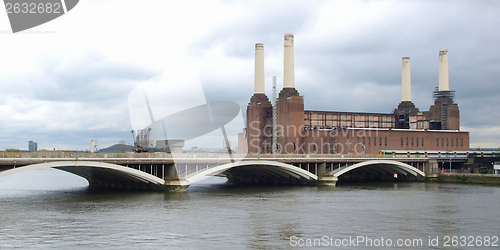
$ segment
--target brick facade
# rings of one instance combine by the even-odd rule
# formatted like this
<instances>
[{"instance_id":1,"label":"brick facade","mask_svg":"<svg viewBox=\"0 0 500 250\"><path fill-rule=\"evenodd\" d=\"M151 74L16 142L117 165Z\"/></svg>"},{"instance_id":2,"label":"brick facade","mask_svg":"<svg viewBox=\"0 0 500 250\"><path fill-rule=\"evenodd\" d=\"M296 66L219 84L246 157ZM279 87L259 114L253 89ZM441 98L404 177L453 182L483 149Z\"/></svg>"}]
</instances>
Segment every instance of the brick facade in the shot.
<instances>
[{"instance_id":1,"label":"brick facade","mask_svg":"<svg viewBox=\"0 0 500 250\"><path fill-rule=\"evenodd\" d=\"M270 145L272 140L272 105L269 100L265 94L254 94L251 99L247 107L247 114L246 141L248 153L261 153L266 152L270 153L271 151Z\"/></svg>"},{"instance_id":2,"label":"brick facade","mask_svg":"<svg viewBox=\"0 0 500 250\"><path fill-rule=\"evenodd\" d=\"M295 88L285 88L280 92L277 104L278 145L278 152L284 154L377 154L382 150L403 150L424 152L431 151L465 151L469 149L469 132L459 132L459 114L458 105L449 102L443 105L442 100L436 100L434 105L427 112L421 112L412 105L406 103L398 107L409 107L406 113L397 110L393 113L365 113L322 111L304 111L303 99ZM251 99L247 109L247 126L246 130L248 153L261 154L271 154L272 134L272 106L265 94L255 94ZM429 121L430 127L434 126L438 130L426 129L409 129L419 122ZM446 118L446 130L442 129L443 116ZM446 116L444 116L441 107L446 108ZM397 129L398 122L405 129ZM409 115L405 121L401 120L405 115Z\"/></svg>"}]
</instances>

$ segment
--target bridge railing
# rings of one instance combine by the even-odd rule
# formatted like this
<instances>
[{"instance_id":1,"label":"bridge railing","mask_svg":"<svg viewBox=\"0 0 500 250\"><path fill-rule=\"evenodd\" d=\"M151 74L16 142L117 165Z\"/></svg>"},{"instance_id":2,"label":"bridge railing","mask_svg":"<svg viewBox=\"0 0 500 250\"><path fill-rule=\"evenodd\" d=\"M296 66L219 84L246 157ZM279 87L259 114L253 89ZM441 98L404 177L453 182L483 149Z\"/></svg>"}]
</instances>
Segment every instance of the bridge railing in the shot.
<instances>
[{"instance_id":1,"label":"bridge railing","mask_svg":"<svg viewBox=\"0 0 500 250\"><path fill-rule=\"evenodd\" d=\"M94 153L70 151L40 151L36 152L0 152L0 158L78 158L153 158L172 158L172 154L163 152L143 153L136 153L132 152L122 153ZM347 155L337 154L265 154L233 154L233 158L310 158L376 158L380 155L370 154L351 154ZM230 154L212 153L184 153L182 154L175 154L176 157L181 158L218 158L220 157L229 158Z\"/></svg>"},{"instance_id":2,"label":"bridge railing","mask_svg":"<svg viewBox=\"0 0 500 250\"><path fill-rule=\"evenodd\" d=\"M262 158L266 159L279 158L377 158L380 156L377 154L247 154L246 158Z\"/></svg>"},{"instance_id":3,"label":"bridge railing","mask_svg":"<svg viewBox=\"0 0 500 250\"><path fill-rule=\"evenodd\" d=\"M136 153L132 152L122 153L92 153L84 152L66 151L62 152L58 151L40 151L38 152L0 152L0 158L172 158L172 154L162 152L148 153Z\"/></svg>"},{"instance_id":4,"label":"bridge railing","mask_svg":"<svg viewBox=\"0 0 500 250\"><path fill-rule=\"evenodd\" d=\"M406 155L399 155L395 156L391 155L369 154L273 154L231 154L233 155L217 153L185 153L172 155L172 154L163 152L143 153L128 152L126 153L96 153L67 151L40 151L38 152L0 152L0 158L75 158L73 159L96 158L161 158L166 159L183 158L181 159L190 158L196 159L197 158L226 158L243 159L247 158L256 159L274 159L278 158L293 159L322 158L348 159L352 158L424 158L426 157L410 155L410 157Z\"/></svg>"}]
</instances>

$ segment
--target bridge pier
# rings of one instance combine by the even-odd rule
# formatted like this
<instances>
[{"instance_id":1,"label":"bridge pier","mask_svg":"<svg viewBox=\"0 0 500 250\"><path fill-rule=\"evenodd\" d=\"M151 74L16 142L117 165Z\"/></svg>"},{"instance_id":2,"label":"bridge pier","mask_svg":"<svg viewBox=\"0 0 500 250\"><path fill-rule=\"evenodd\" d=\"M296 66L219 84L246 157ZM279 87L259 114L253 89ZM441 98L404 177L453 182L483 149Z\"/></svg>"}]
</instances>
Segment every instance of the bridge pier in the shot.
<instances>
[{"instance_id":1,"label":"bridge pier","mask_svg":"<svg viewBox=\"0 0 500 250\"><path fill-rule=\"evenodd\" d=\"M186 180L182 179L173 179L171 180L166 180L164 186L166 191L175 192L187 192L188 187L190 186L190 182Z\"/></svg>"},{"instance_id":2,"label":"bridge pier","mask_svg":"<svg viewBox=\"0 0 500 250\"><path fill-rule=\"evenodd\" d=\"M336 182L338 181L338 178L334 176L330 175L326 175L322 176L318 176L317 185L320 186L336 186Z\"/></svg>"},{"instance_id":3,"label":"bridge pier","mask_svg":"<svg viewBox=\"0 0 500 250\"><path fill-rule=\"evenodd\" d=\"M427 174L438 174L439 172L439 165L436 159L429 159L427 166L424 167L424 172Z\"/></svg>"},{"instance_id":4,"label":"bridge pier","mask_svg":"<svg viewBox=\"0 0 500 250\"><path fill-rule=\"evenodd\" d=\"M165 168L164 177L165 181L164 186L165 191L174 192L187 192L188 187L190 186L190 182L187 180L178 176L178 173L174 163L170 165L166 165Z\"/></svg>"},{"instance_id":5,"label":"bridge pier","mask_svg":"<svg viewBox=\"0 0 500 250\"><path fill-rule=\"evenodd\" d=\"M338 181L338 178L332 175L327 173L326 164L327 163L323 163L319 165L318 164L317 173L318 178L317 181L317 185L320 186L335 186L337 181Z\"/></svg>"}]
</instances>

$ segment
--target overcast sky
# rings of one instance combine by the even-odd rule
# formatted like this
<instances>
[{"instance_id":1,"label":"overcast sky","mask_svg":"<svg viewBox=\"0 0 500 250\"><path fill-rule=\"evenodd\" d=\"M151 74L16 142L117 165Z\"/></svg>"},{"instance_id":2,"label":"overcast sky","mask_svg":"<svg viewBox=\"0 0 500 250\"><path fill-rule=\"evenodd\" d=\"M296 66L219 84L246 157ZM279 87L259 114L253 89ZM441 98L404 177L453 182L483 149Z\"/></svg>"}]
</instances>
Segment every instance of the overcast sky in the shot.
<instances>
[{"instance_id":1,"label":"overcast sky","mask_svg":"<svg viewBox=\"0 0 500 250\"><path fill-rule=\"evenodd\" d=\"M197 73L207 101L232 101L238 103L244 112L253 91L254 43L265 43L266 94L271 97L272 76L277 76L278 88L282 88L283 62L283 35L293 32L295 45L295 74L296 88L304 98L306 110L378 112L392 112L401 100L401 57L411 57L412 100L421 111L427 111L433 103L432 93L438 84L438 57L440 49L449 49L450 88L455 91L461 117L461 130L470 131L471 147L500 147L500 17L500 1L304 1L177 1L82 0L75 8L60 18L27 31L12 34L6 13L0 10L0 150L7 148L27 149L29 139L38 142L40 149L90 149L90 139L97 139L99 148L108 147L122 140L132 143L128 96L140 84L168 70L169 65L190 65ZM213 146L221 146L218 140ZM186 88L188 95L192 89Z\"/></svg>"}]
</instances>

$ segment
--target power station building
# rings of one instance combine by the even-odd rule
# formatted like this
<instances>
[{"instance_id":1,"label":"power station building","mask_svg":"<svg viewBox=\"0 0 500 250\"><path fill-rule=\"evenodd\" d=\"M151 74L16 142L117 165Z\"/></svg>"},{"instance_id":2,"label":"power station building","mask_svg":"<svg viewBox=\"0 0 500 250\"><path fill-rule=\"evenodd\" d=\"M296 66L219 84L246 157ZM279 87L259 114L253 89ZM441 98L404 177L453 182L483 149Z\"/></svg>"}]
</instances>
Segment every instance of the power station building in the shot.
<instances>
[{"instance_id":1,"label":"power station building","mask_svg":"<svg viewBox=\"0 0 500 250\"><path fill-rule=\"evenodd\" d=\"M447 50L439 50L439 86L434 93L434 104L426 111L420 111L411 100L411 82L410 57L402 57L402 101L394 111L389 113L367 113L305 110L303 98L295 88L294 69L294 51L293 34L285 34L284 41L284 63L283 88L280 92L276 101L276 135L275 152L282 154L377 154L382 150L401 150L425 152L430 151L465 151L469 149L469 132L460 131L460 119L458 106L454 101L454 91L449 90L448 54ZM247 151L251 154L268 154L273 152L273 107L269 99L265 94L264 79L264 44L258 43L255 47L255 82L254 91L247 108L246 127L239 137L239 147L241 151Z\"/></svg>"}]
</instances>

